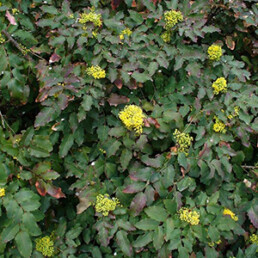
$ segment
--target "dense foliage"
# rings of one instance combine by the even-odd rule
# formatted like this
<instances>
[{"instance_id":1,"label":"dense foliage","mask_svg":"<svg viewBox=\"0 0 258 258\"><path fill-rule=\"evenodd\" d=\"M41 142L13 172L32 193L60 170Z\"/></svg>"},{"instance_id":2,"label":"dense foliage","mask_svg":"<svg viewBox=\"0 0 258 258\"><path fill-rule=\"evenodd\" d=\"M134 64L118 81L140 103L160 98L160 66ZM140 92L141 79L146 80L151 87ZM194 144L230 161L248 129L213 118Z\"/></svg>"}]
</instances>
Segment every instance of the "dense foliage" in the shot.
<instances>
[{"instance_id":1,"label":"dense foliage","mask_svg":"<svg viewBox=\"0 0 258 258\"><path fill-rule=\"evenodd\" d=\"M257 158L256 153L258 124L257 117L257 43L256 39L258 8L255 0L181 0L75 0L19 0L15 1L1 0L0 7L0 230L0 257L128 257L255 257L258 246Z\"/></svg>"}]
</instances>

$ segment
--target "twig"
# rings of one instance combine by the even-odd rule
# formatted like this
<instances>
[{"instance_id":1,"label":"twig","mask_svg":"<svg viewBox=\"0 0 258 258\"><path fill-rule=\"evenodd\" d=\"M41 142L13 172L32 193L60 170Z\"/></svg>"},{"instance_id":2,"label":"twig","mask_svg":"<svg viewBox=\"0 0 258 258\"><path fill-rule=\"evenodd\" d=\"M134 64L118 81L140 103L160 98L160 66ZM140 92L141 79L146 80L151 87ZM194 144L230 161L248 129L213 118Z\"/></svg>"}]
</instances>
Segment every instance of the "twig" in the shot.
<instances>
[{"instance_id":1,"label":"twig","mask_svg":"<svg viewBox=\"0 0 258 258\"><path fill-rule=\"evenodd\" d=\"M252 169L258 169L258 166L246 166L244 165L240 167L243 167L241 168Z\"/></svg>"},{"instance_id":2,"label":"twig","mask_svg":"<svg viewBox=\"0 0 258 258\"><path fill-rule=\"evenodd\" d=\"M6 30L2 30L2 32L13 45L23 53L24 52L24 48L23 50L19 43L15 40L13 38ZM30 57L30 56L26 54L27 55L24 55L27 60L31 62L34 60Z\"/></svg>"},{"instance_id":3,"label":"twig","mask_svg":"<svg viewBox=\"0 0 258 258\"><path fill-rule=\"evenodd\" d=\"M2 114L0 110L0 116L2 121L2 125L5 130L5 123L9 129L9 131L10 129L13 134L15 134L15 133L11 127L9 125Z\"/></svg>"}]
</instances>

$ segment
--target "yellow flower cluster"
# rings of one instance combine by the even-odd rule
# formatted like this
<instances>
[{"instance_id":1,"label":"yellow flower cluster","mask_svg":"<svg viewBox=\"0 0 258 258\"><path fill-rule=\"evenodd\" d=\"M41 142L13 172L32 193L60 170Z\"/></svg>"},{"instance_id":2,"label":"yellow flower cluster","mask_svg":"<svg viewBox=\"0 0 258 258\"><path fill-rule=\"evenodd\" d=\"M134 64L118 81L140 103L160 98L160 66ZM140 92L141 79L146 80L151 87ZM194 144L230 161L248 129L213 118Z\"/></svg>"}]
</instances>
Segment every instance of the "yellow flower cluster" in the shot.
<instances>
[{"instance_id":1,"label":"yellow flower cluster","mask_svg":"<svg viewBox=\"0 0 258 258\"><path fill-rule=\"evenodd\" d=\"M124 29L121 33L119 37L120 37L120 40L123 40L125 35L127 35L129 38L132 33L132 32L129 28L125 28L127 29Z\"/></svg>"},{"instance_id":2,"label":"yellow flower cluster","mask_svg":"<svg viewBox=\"0 0 258 258\"><path fill-rule=\"evenodd\" d=\"M95 79L99 79L104 78L106 77L106 73L105 70L101 69L101 67L97 66L92 66L86 69L87 74L95 78Z\"/></svg>"},{"instance_id":3,"label":"yellow flower cluster","mask_svg":"<svg viewBox=\"0 0 258 258\"><path fill-rule=\"evenodd\" d=\"M120 203L118 199L116 198L112 198L112 200L108 194L102 195L103 194L99 194L96 198L96 202L95 206L96 212L102 213L104 216L108 216L109 212L110 211L114 211L116 207L120 205Z\"/></svg>"},{"instance_id":4,"label":"yellow flower cluster","mask_svg":"<svg viewBox=\"0 0 258 258\"><path fill-rule=\"evenodd\" d=\"M5 188L0 188L0 197L6 196L5 195Z\"/></svg>"},{"instance_id":5,"label":"yellow flower cluster","mask_svg":"<svg viewBox=\"0 0 258 258\"><path fill-rule=\"evenodd\" d=\"M214 116L215 122L213 126L213 130L218 133L220 132L221 133L226 133L226 125L220 120L215 116L215 118Z\"/></svg>"},{"instance_id":6,"label":"yellow flower cluster","mask_svg":"<svg viewBox=\"0 0 258 258\"><path fill-rule=\"evenodd\" d=\"M196 211L192 211L189 209L184 207L179 210L179 217L181 221L185 221L192 225L197 225L199 224L199 220L200 214Z\"/></svg>"},{"instance_id":7,"label":"yellow flower cluster","mask_svg":"<svg viewBox=\"0 0 258 258\"><path fill-rule=\"evenodd\" d=\"M3 37L1 33L0 34L0 44L3 44L5 42L5 38Z\"/></svg>"},{"instance_id":8,"label":"yellow flower cluster","mask_svg":"<svg viewBox=\"0 0 258 258\"><path fill-rule=\"evenodd\" d=\"M223 215L229 215L234 221L238 221L238 218L235 214L235 213L230 210L231 209L225 208L223 212Z\"/></svg>"},{"instance_id":9,"label":"yellow flower cluster","mask_svg":"<svg viewBox=\"0 0 258 258\"><path fill-rule=\"evenodd\" d=\"M24 56L28 54L31 50L27 48L21 44L19 44L20 50Z\"/></svg>"},{"instance_id":10,"label":"yellow flower cluster","mask_svg":"<svg viewBox=\"0 0 258 258\"><path fill-rule=\"evenodd\" d=\"M213 247L216 243L218 245L222 243L222 242L223 241L219 240L215 242L210 242L207 244L211 247Z\"/></svg>"},{"instance_id":11,"label":"yellow flower cluster","mask_svg":"<svg viewBox=\"0 0 258 258\"><path fill-rule=\"evenodd\" d=\"M240 107L239 106L235 106L234 108L234 112L232 114L228 115L228 118L231 119L235 117L239 116Z\"/></svg>"},{"instance_id":12,"label":"yellow flower cluster","mask_svg":"<svg viewBox=\"0 0 258 258\"><path fill-rule=\"evenodd\" d=\"M104 154L106 154L106 151L104 149L100 148L99 147L100 152Z\"/></svg>"},{"instance_id":13,"label":"yellow flower cluster","mask_svg":"<svg viewBox=\"0 0 258 258\"><path fill-rule=\"evenodd\" d=\"M169 43L171 40L171 32L167 31L166 31L161 35L161 39L162 38L164 42Z\"/></svg>"},{"instance_id":14,"label":"yellow flower cluster","mask_svg":"<svg viewBox=\"0 0 258 258\"><path fill-rule=\"evenodd\" d=\"M222 50L221 46L213 44L213 45L210 46L207 51L208 53L209 59L212 61L219 61L221 56L222 56Z\"/></svg>"},{"instance_id":15,"label":"yellow flower cluster","mask_svg":"<svg viewBox=\"0 0 258 258\"><path fill-rule=\"evenodd\" d=\"M20 12L17 8L13 8L12 11L13 16L14 15Z\"/></svg>"},{"instance_id":16,"label":"yellow flower cluster","mask_svg":"<svg viewBox=\"0 0 258 258\"><path fill-rule=\"evenodd\" d=\"M190 146L192 141L193 141L193 136L192 138L189 134L185 133L182 132L182 133L178 130L176 129L174 133L173 134L174 138L175 137L177 145L179 146L178 148L178 152L182 152L186 154L187 156L188 154L188 150Z\"/></svg>"},{"instance_id":17,"label":"yellow flower cluster","mask_svg":"<svg viewBox=\"0 0 258 258\"><path fill-rule=\"evenodd\" d=\"M137 135L139 135L142 133L143 129L145 115L143 113L142 109L139 107L135 105L128 105L119 113L119 117L128 130L134 130Z\"/></svg>"},{"instance_id":18,"label":"yellow flower cluster","mask_svg":"<svg viewBox=\"0 0 258 258\"><path fill-rule=\"evenodd\" d=\"M181 12L180 11L170 10L172 11L167 11L164 13L165 23L166 23L165 25L165 29L168 30L172 29L177 23L183 21L183 16Z\"/></svg>"},{"instance_id":19,"label":"yellow flower cluster","mask_svg":"<svg viewBox=\"0 0 258 258\"><path fill-rule=\"evenodd\" d=\"M54 252L54 243L49 236L44 236L46 237L36 239L36 249L39 253L40 252L45 256L49 257L53 256Z\"/></svg>"},{"instance_id":20,"label":"yellow flower cluster","mask_svg":"<svg viewBox=\"0 0 258 258\"><path fill-rule=\"evenodd\" d=\"M212 85L212 86L214 89L214 94L217 95L221 92L225 93L226 91L227 93L227 82L225 78L223 77L221 77L217 79Z\"/></svg>"},{"instance_id":21,"label":"yellow flower cluster","mask_svg":"<svg viewBox=\"0 0 258 258\"><path fill-rule=\"evenodd\" d=\"M84 24L89 23L87 22L91 22L97 27L101 27L102 25L101 14L99 14L95 13L94 7L93 9L92 7L90 13L84 13L80 14L80 16L79 23Z\"/></svg>"},{"instance_id":22,"label":"yellow flower cluster","mask_svg":"<svg viewBox=\"0 0 258 258\"><path fill-rule=\"evenodd\" d=\"M258 235L254 234L253 233L250 237L250 241L254 244L258 245Z\"/></svg>"}]
</instances>

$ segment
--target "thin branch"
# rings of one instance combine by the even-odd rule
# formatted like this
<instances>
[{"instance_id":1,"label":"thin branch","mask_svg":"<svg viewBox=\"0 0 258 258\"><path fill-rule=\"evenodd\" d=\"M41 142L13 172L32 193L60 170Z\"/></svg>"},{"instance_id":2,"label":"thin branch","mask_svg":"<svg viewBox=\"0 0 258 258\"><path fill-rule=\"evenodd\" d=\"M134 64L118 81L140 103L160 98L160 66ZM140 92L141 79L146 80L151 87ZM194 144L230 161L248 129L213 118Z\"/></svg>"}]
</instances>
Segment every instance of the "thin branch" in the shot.
<instances>
[{"instance_id":1,"label":"thin branch","mask_svg":"<svg viewBox=\"0 0 258 258\"><path fill-rule=\"evenodd\" d=\"M22 48L18 42L14 39L13 38L6 30L2 30L2 32L13 45L22 53L24 52L24 48L23 50ZM27 55L24 55L27 60L31 62L33 62L33 60L30 56L26 54Z\"/></svg>"},{"instance_id":2,"label":"thin branch","mask_svg":"<svg viewBox=\"0 0 258 258\"><path fill-rule=\"evenodd\" d=\"M240 167L243 167L241 168L252 169L258 169L258 166L246 166L244 165Z\"/></svg>"}]
</instances>

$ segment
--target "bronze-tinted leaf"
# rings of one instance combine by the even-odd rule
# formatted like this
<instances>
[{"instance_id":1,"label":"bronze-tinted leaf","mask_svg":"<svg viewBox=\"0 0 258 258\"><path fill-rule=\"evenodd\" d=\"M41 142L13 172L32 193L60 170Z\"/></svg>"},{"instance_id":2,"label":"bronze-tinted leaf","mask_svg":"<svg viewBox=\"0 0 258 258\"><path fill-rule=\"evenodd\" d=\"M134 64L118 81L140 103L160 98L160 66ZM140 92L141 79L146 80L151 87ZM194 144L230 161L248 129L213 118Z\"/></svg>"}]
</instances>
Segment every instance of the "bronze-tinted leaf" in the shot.
<instances>
[{"instance_id":1,"label":"bronze-tinted leaf","mask_svg":"<svg viewBox=\"0 0 258 258\"><path fill-rule=\"evenodd\" d=\"M59 198L63 198L67 197L65 195L62 191L60 187L56 187L52 185L48 184L47 187L47 193L53 197L59 199Z\"/></svg>"},{"instance_id":2,"label":"bronze-tinted leaf","mask_svg":"<svg viewBox=\"0 0 258 258\"><path fill-rule=\"evenodd\" d=\"M144 123L146 127L150 127L150 124L155 126L157 129L160 128L160 125L156 119L151 117L149 117L145 119L144 122Z\"/></svg>"},{"instance_id":3,"label":"bronze-tinted leaf","mask_svg":"<svg viewBox=\"0 0 258 258\"><path fill-rule=\"evenodd\" d=\"M120 95L113 93L112 93L108 99L109 104L112 106L116 106L120 104L125 104L129 102L131 100L125 96Z\"/></svg>"},{"instance_id":4,"label":"bronze-tinted leaf","mask_svg":"<svg viewBox=\"0 0 258 258\"><path fill-rule=\"evenodd\" d=\"M116 79L114 82L114 83L118 89L121 89L123 85L123 81L120 79Z\"/></svg>"},{"instance_id":5,"label":"bronze-tinted leaf","mask_svg":"<svg viewBox=\"0 0 258 258\"><path fill-rule=\"evenodd\" d=\"M233 36L226 36L226 44L229 49L234 50L235 48L235 42L232 37Z\"/></svg>"},{"instance_id":6,"label":"bronze-tinted leaf","mask_svg":"<svg viewBox=\"0 0 258 258\"><path fill-rule=\"evenodd\" d=\"M41 196L45 196L47 192L46 193L45 184L43 181L37 181L35 184L36 188L38 192Z\"/></svg>"}]
</instances>

